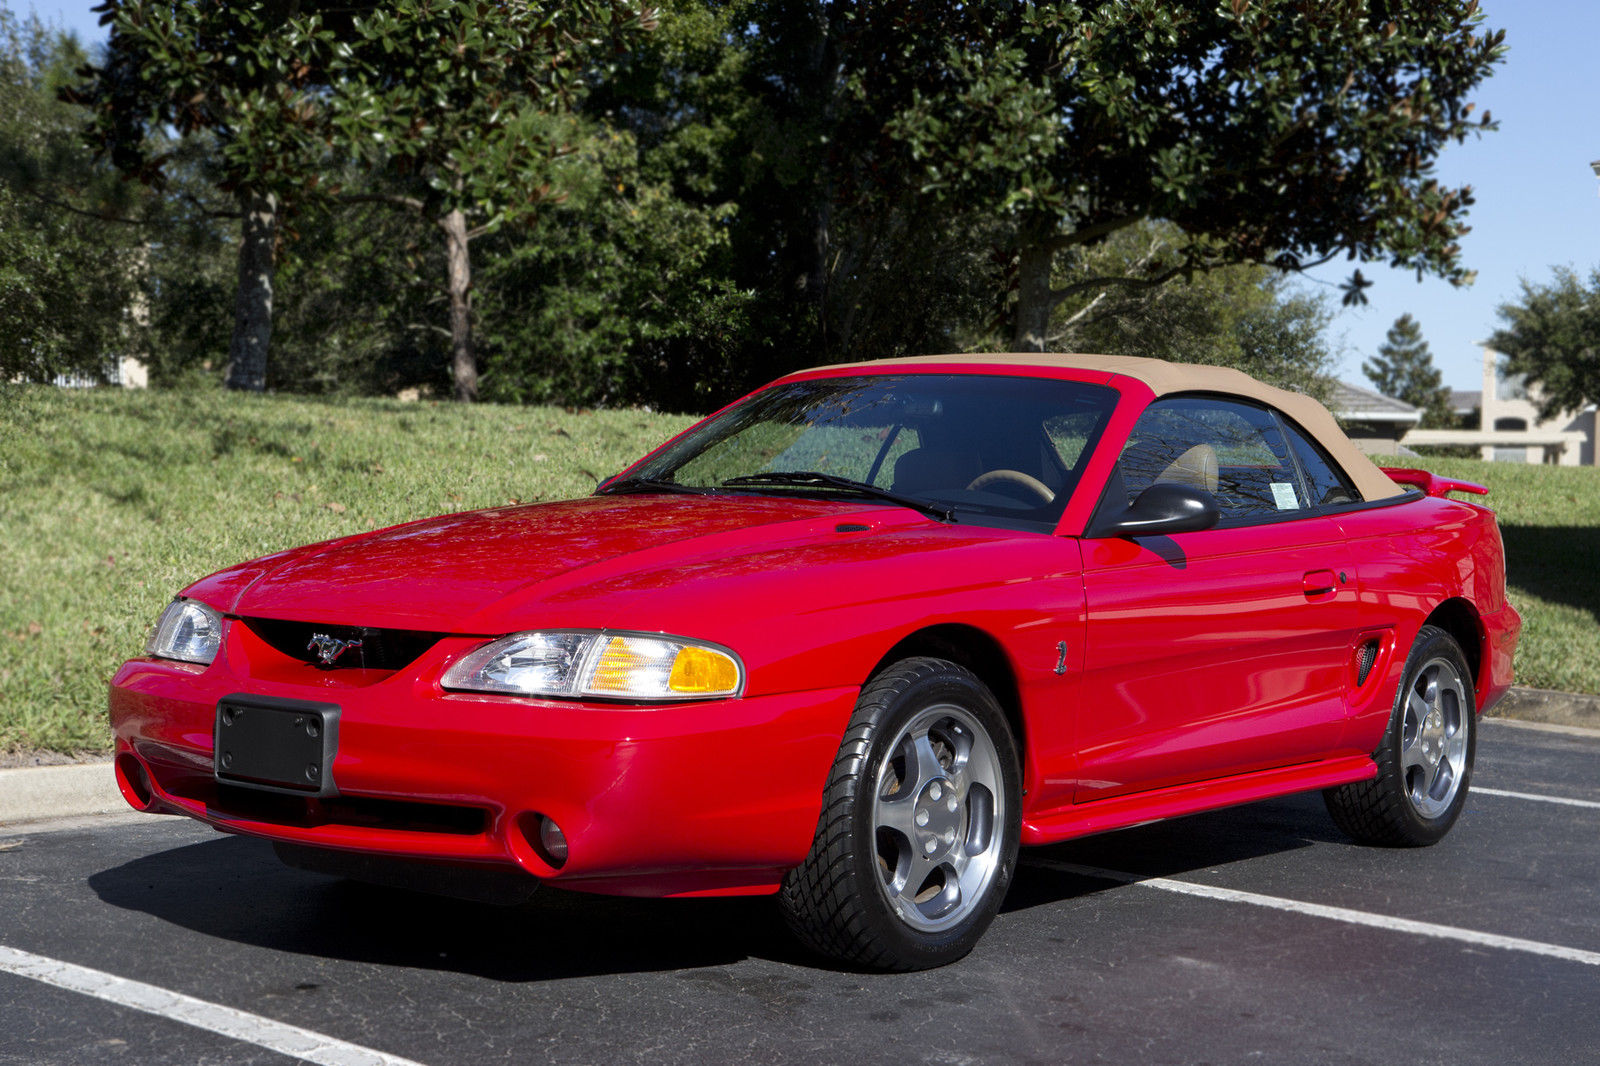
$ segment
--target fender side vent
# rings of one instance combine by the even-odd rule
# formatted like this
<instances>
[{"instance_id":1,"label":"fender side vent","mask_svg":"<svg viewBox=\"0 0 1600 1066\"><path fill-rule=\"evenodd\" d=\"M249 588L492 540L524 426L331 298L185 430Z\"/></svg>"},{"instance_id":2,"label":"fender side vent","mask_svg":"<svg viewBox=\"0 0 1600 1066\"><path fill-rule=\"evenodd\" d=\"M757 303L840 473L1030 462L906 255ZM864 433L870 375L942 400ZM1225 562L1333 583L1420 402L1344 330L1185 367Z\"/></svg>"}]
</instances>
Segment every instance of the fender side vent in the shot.
<instances>
[{"instance_id":1,"label":"fender side vent","mask_svg":"<svg viewBox=\"0 0 1600 1066\"><path fill-rule=\"evenodd\" d=\"M1362 643L1357 649L1356 662L1358 687L1365 684L1377 658L1379 647L1379 643L1375 638Z\"/></svg>"}]
</instances>

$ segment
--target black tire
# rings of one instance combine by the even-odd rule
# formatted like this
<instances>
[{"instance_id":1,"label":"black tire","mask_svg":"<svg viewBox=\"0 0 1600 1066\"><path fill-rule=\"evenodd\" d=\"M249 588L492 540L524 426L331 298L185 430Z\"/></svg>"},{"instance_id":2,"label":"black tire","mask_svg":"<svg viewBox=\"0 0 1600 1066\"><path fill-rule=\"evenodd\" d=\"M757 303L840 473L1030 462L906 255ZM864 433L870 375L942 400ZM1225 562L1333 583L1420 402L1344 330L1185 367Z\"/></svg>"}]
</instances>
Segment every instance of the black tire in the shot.
<instances>
[{"instance_id":1,"label":"black tire","mask_svg":"<svg viewBox=\"0 0 1600 1066\"><path fill-rule=\"evenodd\" d=\"M1384 740L1373 756L1379 770L1375 779L1325 790L1323 799L1338 828L1359 842L1387 846L1426 846L1441 840L1456 822L1466 802L1475 752L1477 725L1472 676L1462 649L1448 632L1424 625L1410 651Z\"/></svg>"},{"instance_id":2,"label":"black tire","mask_svg":"<svg viewBox=\"0 0 1600 1066\"><path fill-rule=\"evenodd\" d=\"M1014 873L1020 828L1020 776L1015 742L1003 712L988 689L968 670L939 658L910 658L895 664L865 685L829 775L815 838L805 861L786 876L778 898L785 918L798 939L819 954L853 967L885 971L921 970L954 962L969 953L996 914Z\"/></svg>"}]
</instances>

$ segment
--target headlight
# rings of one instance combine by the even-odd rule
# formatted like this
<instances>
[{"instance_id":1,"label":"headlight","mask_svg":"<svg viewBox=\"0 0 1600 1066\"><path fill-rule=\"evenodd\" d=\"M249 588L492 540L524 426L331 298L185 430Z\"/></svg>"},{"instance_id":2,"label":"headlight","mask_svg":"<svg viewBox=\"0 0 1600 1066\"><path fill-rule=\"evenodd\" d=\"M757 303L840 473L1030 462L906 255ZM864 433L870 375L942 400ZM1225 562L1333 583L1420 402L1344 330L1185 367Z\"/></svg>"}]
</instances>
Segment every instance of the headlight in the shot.
<instances>
[{"instance_id":1,"label":"headlight","mask_svg":"<svg viewBox=\"0 0 1600 1066\"><path fill-rule=\"evenodd\" d=\"M159 618L146 646L147 655L201 664L211 664L220 649L222 617L218 611L198 601L179 599L169 604Z\"/></svg>"},{"instance_id":2,"label":"headlight","mask_svg":"<svg viewBox=\"0 0 1600 1066\"><path fill-rule=\"evenodd\" d=\"M517 695L573 697L591 696L629 700L652 700L730 697L742 692L743 667L731 650L684 638L643 634L582 631L521 632L498 640L473 651L446 671L440 682L443 688Z\"/></svg>"}]
</instances>

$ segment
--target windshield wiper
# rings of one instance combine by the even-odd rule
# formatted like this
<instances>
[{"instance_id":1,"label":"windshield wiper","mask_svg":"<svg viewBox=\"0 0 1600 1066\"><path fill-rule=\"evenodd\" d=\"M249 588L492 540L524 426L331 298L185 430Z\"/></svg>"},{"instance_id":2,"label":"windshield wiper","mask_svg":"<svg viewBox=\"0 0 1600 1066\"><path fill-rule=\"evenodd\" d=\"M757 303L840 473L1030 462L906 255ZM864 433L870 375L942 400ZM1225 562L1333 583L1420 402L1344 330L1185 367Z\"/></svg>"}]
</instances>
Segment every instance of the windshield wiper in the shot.
<instances>
[{"instance_id":1,"label":"windshield wiper","mask_svg":"<svg viewBox=\"0 0 1600 1066\"><path fill-rule=\"evenodd\" d=\"M955 522L953 510L879 487L870 483L818 471L785 471L738 476L720 482L725 487L745 487L766 485L825 486L853 492L892 503L912 508L944 522Z\"/></svg>"},{"instance_id":2,"label":"windshield wiper","mask_svg":"<svg viewBox=\"0 0 1600 1066\"><path fill-rule=\"evenodd\" d=\"M644 477L636 477L610 483L596 490L596 494L621 494L637 492L660 492L705 495L716 491L714 489L680 484L674 481Z\"/></svg>"}]
</instances>

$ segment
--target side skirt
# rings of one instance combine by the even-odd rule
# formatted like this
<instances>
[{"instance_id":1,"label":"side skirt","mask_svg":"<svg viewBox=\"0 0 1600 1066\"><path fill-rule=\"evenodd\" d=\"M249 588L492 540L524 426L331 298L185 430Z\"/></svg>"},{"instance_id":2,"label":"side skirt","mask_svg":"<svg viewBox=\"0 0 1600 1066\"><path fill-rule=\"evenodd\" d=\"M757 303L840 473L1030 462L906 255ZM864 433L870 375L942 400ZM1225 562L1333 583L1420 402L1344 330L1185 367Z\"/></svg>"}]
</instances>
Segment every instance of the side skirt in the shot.
<instances>
[{"instance_id":1,"label":"side skirt","mask_svg":"<svg viewBox=\"0 0 1600 1066\"><path fill-rule=\"evenodd\" d=\"M1369 755L1356 755L1195 783L1155 791L1066 806L1024 817L1021 834L1022 845L1040 845L1289 794L1317 790L1374 778L1378 770Z\"/></svg>"}]
</instances>

